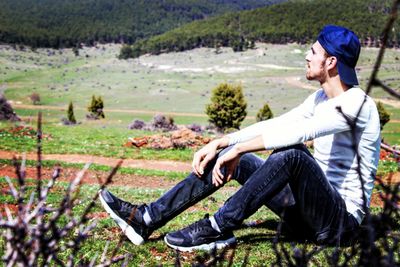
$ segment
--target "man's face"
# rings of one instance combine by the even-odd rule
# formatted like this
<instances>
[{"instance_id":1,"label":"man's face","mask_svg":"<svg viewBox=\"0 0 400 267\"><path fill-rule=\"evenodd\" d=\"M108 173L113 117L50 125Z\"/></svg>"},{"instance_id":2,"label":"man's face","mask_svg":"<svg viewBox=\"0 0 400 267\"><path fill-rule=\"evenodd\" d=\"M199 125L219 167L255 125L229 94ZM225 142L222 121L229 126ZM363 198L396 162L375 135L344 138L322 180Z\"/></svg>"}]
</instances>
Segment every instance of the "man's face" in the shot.
<instances>
[{"instance_id":1,"label":"man's face","mask_svg":"<svg viewBox=\"0 0 400 267\"><path fill-rule=\"evenodd\" d=\"M306 58L306 78L309 80L316 80L320 82L320 83L324 83L326 80L327 75L326 64L327 55L324 49L317 40L311 47L309 52L307 54L305 60Z\"/></svg>"}]
</instances>

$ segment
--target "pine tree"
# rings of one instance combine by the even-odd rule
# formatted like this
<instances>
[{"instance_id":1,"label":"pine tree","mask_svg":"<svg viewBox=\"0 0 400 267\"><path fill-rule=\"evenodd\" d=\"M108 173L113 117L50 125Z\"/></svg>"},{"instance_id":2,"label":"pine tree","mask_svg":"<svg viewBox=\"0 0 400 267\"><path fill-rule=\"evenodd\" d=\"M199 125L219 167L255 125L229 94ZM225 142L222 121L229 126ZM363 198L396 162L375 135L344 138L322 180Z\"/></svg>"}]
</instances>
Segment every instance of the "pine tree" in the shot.
<instances>
[{"instance_id":1,"label":"pine tree","mask_svg":"<svg viewBox=\"0 0 400 267\"><path fill-rule=\"evenodd\" d=\"M379 101L375 104L377 105L377 109L379 114L380 122L380 126L381 130L382 130L385 124L390 121L390 115L384 107L382 102Z\"/></svg>"},{"instance_id":2,"label":"pine tree","mask_svg":"<svg viewBox=\"0 0 400 267\"><path fill-rule=\"evenodd\" d=\"M92 99L90 105L88 106L88 110L90 113L91 114L87 117L94 119L105 118L105 115L103 111L104 105L104 103L101 96L100 95L97 99L95 95L92 95Z\"/></svg>"},{"instance_id":3,"label":"pine tree","mask_svg":"<svg viewBox=\"0 0 400 267\"><path fill-rule=\"evenodd\" d=\"M270 119L273 118L273 114L268 104L266 103L258 112L256 116L256 118L257 122Z\"/></svg>"},{"instance_id":4,"label":"pine tree","mask_svg":"<svg viewBox=\"0 0 400 267\"><path fill-rule=\"evenodd\" d=\"M232 129L239 129L242 121L243 121L247 114L246 110L247 104L244 98L241 85L230 85L226 83L221 84L212 90L211 103L206 106L206 113L209 117L209 122L215 125L218 129L222 131L226 131Z\"/></svg>"},{"instance_id":5,"label":"pine tree","mask_svg":"<svg viewBox=\"0 0 400 267\"><path fill-rule=\"evenodd\" d=\"M99 117L104 118L105 118L105 115L103 111L104 105L104 104L103 100L101 96L100 95L97 99L97 104L96 102L97 109L97 113Z\"/></svg>"},{"instance_id":6,"label":"pine tree","mask_svg":"<svg viewBox=\"0 0 400 267\"><path fill-rule=\"evenodd\" d=\"M134 56L134 52L131 46L129 45L123 45L120 51L120 54L118 56L119 59L124 59L133 58Z\"/></svg>"},{"instance_id":7,"label":"pine tree","mask_svg":"<svg viewBox=\"0 0 400 267\"><path fill-rule=\"evenodd\" d=\"M68 120L71 124L76 124L76 120L74 114L73 105L72 101L70 101L67 112L67 116Z\"/></svg>"},{"instance_id":8,"label":"pine tree","mask_svg":"<svg viewBox=\"0 0 400 267\"><path fill-rule=\"evenodd\" d=\"M90 105L88 107L88 111L92 113L94 113L96 110L96 96L94 95L92 95L92 97Z\"/></svg>"}]
</instances>

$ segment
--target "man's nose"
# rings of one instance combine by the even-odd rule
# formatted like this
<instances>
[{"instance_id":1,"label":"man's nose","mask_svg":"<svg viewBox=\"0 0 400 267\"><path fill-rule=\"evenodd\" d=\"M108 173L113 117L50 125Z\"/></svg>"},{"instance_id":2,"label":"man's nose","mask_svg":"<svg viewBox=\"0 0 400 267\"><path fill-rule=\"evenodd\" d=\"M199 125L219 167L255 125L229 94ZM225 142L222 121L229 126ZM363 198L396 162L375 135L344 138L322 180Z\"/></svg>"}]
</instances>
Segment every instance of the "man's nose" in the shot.
<instances>
[{"instance_id":1,"label":"man's nose","mask_svg":"<svg viewBox=\"0 0 400 267\"><path fill-rule=\"evenodd\" d=\"M306 54L305 59L306 61L310 61L311 51L308 51Z\"/></svg>"}]
</instances>

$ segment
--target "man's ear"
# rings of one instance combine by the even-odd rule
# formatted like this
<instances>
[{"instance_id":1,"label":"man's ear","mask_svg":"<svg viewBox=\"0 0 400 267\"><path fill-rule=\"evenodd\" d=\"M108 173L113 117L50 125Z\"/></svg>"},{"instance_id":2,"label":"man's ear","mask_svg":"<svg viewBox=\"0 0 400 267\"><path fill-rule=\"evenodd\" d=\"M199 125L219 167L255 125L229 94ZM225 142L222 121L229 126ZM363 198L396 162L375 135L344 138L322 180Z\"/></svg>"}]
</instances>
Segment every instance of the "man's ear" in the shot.
<instances>
[{"instance_id":1,"label":"man's ear","mask_svg":"<svg viewBox=\"0 0 400 267\"><path fill-rule=\"evenodd\" d=\"M328 70L334 69L337 65L337 58L334 56L329 56L328 58L327 56L326 65Z\"/></svg>"}]
</instances>

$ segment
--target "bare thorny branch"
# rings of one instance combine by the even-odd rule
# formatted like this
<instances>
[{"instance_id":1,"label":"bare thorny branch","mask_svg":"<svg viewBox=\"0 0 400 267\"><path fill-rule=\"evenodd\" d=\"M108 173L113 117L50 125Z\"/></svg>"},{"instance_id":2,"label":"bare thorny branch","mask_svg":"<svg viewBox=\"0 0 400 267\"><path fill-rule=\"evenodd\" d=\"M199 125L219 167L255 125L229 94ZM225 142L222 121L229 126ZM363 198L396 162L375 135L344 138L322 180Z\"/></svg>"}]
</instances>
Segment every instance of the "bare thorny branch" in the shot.
<instances>
[{"instance_id":1,"label":"bare thorny branch","mask_svg":"<svg viewBox=\"0 0 400 267\"><path fill-rule=\"evenodd\" d=\"M115 263L122 262L122 266L126 266L129 259L128 255L117 256L118 249L123 241L123 235L121 235L117 245L111 254L111 258L107 260L108 248L107 244L100 258L100 262L96 265L97 256L88 261L78 258L80 249L94 227L94 223L87 225L89 221L88 214L94 206L98 197L98 193L92 198L79 218L75 218L73 209L78 199L78 192L81 180L89 165L88 163L69 185L62 200L57 208L50 207L47 203L48 196L62 170L57 166L47 185L43 187L42 182L42 118L40 112L38 117L37 144L37 178L36 191L31 193L27 201L26 194L27 190L25 182L26 173L25 166L25 157L20 161L13 159L19 186L15 187L10 179L6 177L10 192L17 204L17 213L13 215L9 208L5 204L5 218L0 212L0 227L5 230L0 233L4 236L6 245L3 260L7 266L21 265L26 266L47 266L51 265L68 266L109 266ZM384 204L382 212L372 216L368 211L366 198L363 194L366 217L362 230L358 235L357 241L349 247L342 248L339 240L331 253L323 248L305 243L300 248L293 243L289 248L280 240L282 221L279 225L273 243L273 248L276 254L275 266L305 266L309 264L318 265L318 262L313 262L313 257L322 251L330 266L356 266L379 265L390 266L399 264L400 234L394 231L399 229L400 217L400 185L385 185L382 181L378 181L381 189L380 196ZM386 85L377 77L383 58L390 31L397 17L397 9L400 4L400 0L394 0L391 14L383 32L382 44L366 89L366 95L371 94L373 86L379 86L394 98L400 99L400 93ZM225 250L220 253L213 251L207 259L198 258L198 266L216 266L228 258L228 267L233 264L235 249L229 256ZM113 169L105 181L99 181L100 189L104 189L111 181L122 162L121 160ZM357 150L355 135L356 120L351 120L339 109L347 120L353 134L353 149ZM70 252L67 261L60 258L60 253L68 248ZM243 267L248 265L249 250L242 263ZM181 266L179 252L175 262L176 266ZM361 185L364 191L364 184L358 167ZM62 226L59 225L63 219L68 222ZM357 162L360 163L360 156L357 152Z\"/></svg>"},{"instance_id":2,"label":"bare thorny branch","mask_svg":"<svg viewBox=\"0 0 400 267\"><path fill-rule=\"evenodd\" d=\"M94 195L83 211L77 218L74 214L74 208L78 200L81 181L90 164L86 164L69 185L57 208L53 208L47 203L49 195L61 172L61 168L57 165L46 186L43 186L41 141L41 129L42 121L40 112L38 118L37 145L37 161L36 168L37 172L36 189L30 194L29 199L26 199L27 188L26 184L25 155L21 161L14 158L13 162L15 167L17 179L17 186L14 185L10 178L6 177L10 192L17 204L18 209L14 215L6 204L5 206L6 218L0 212L0 228L3 229L0 233L5 239L5 250L3 260L6 266L47 266L54 265L63 266L109 266L115 263L122 262L122 266L127 265L128 254L116 256L118 247L112 252L111 258L106 258L108 246L104 250L100 262L96 265L96 257L89 262L82 259L79 253L84 241L90 236L92 230L95 226L95 221L89 222L89 213L93 208L98 197L98 193ZM122 163L122 159L112 170L104 182L100 182L100 189L104 189L110 182ZM69 251L67 260L61 258L61 253L65 253L65 249Z\"/></svg>"}]
</instances>

